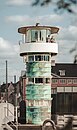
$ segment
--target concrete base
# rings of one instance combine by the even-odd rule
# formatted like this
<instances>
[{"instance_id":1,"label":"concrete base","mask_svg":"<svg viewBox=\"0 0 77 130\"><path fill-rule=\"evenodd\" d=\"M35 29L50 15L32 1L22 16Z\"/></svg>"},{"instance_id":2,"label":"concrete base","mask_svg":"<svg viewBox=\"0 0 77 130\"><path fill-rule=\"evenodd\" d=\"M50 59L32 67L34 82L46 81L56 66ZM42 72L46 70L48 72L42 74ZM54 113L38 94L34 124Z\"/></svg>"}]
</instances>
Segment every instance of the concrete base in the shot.
<instances>
[{"instance_id":1,"label":"concrete base","mask_svg":"<svg viewBox=\"0 0 77 130\"><path fill-rule=\"evenodd\" d=\"M18 126L18 130L42 130L42 126L38 125L26 124L24 125L20 125Z\"/></svg>"},{"instance_id":2,"label":"concrete base","mask_svg":"<svg viewBox=\"0 0 77 130\"><path fill-rule=\"evenodd\" d=\"M27 124L19 124L18 126L18 130L42 130L42 126L41 125L37 125ZM17 129L12 126L11 127L15 130L15 129Z\"/></svg>"}]
</instances>

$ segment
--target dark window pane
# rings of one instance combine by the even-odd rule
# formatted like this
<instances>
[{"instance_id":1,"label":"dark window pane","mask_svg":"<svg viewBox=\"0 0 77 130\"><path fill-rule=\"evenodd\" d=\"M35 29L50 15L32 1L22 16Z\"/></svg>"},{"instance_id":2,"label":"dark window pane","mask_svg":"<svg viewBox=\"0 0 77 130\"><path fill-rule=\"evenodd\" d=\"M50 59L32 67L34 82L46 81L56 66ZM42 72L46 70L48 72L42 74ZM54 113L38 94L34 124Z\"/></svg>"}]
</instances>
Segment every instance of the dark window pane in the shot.
<instances>
[{"instance_id":1,"label":"dark window pane","mask_svg":"<svg viewBox=\"0 0 77 130\"><path fill-rule=\"evenodd\" d=\"M28 61L34 61L34 56L29 56L28 59Z\"/></svg>"},{"instance_id":2,"label":"dark window pane","mask_svg":"<svg viewBox=\"0 0 77 130\"><path fill-rule=\"evenodd\" d=\"M41 56L39 55L37 56L35 56L35 61L41 61Z\"/></svg>"},{"instance_id":3,"label":"dark window pane","mask_svg":"<svg viewBox=\"0 0 77 130\"><path fill-rule=\"evenodd\" d=\"M35 83L43 83L43 78L35 78Z\"/></svg>"},{"instance_id":4,"label":"dark window pane","mask_svg":"<svg viewBox=\"0 0 77 130\"><path fill-rule=\"evenodd\" d=\"M46 78L46 83L50 83L50 78Z\"/></svg>"},{"instance_id":5,"label":"dark window pane","mask_svg":"<svg viewBox=\"0 0 77 130\"><path fill-rule=\"evenodd\" d=\"M44 57L44 61L49 61L49 56L45 55Z\"/></svg>"}]
</instances>

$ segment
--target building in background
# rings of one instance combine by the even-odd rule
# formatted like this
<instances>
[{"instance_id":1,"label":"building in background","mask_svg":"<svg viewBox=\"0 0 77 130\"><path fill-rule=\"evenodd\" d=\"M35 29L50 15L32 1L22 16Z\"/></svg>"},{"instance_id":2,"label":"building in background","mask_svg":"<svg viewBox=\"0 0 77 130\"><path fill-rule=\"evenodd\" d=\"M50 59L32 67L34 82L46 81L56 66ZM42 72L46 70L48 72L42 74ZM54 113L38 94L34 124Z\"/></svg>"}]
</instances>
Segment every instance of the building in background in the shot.
<instances>
[{"instance_id":1,"label":"building in background","mask_svg":"<svg viewBox=\"0 0 77 130\"><path fill-rule=\"evenodd\" d=\"M76 124L77 122L77 64L62 63L59 63L55 64L55 66L52 66L52 83L51 87L52 91L51 97L53 98L52 103L52 108L51 110L52 116L56 116L57 118L56 117L57 121L57 124L61 123L63 125L65 119L63 118L67 117L74 116L75 120L76 118Z\"/></svg>"},{"instance_id":2,"label":"building in background","mask_svg":"<svg viewBox=\"0 0 77 130\"><path fill-rule=\"evenodd\" d=\"M21 91L21 87L22 87L20 83L20 81L19 81L15 83L13 83L11 82L7 84L8 89L7 87L8 93L8 102L14 105L15 106L19 106L19 102L20 102L22 98ZM0 102L6 102L6 85L4 82L0 87Z\"/></svg>"}]
</instances>

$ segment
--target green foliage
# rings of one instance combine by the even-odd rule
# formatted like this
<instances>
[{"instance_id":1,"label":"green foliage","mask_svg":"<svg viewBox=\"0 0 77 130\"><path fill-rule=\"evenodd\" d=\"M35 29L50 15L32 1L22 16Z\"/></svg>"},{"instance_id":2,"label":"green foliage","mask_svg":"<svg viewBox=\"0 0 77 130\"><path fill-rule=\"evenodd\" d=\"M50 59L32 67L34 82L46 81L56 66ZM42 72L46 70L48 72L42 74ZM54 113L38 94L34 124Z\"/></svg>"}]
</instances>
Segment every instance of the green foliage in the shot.
<instances>
[{"instance_id":1,"label":"green foliage","mask_svg":"<svg viewBox=\"0 0 77 130\"><path fill-rule=\"evenodd\" d=\"M71 7L72 5L76 5L77 4L77 0L59 0L53 1L55 0L35 0L33 4L32 2L32 6L38 6L36 5L44 6L50 4L55 4L56 6L56 11L62 10L61 11L65 10L69 12L70 13L75 13L73 9Z\"/></svg>"}]
</instances>

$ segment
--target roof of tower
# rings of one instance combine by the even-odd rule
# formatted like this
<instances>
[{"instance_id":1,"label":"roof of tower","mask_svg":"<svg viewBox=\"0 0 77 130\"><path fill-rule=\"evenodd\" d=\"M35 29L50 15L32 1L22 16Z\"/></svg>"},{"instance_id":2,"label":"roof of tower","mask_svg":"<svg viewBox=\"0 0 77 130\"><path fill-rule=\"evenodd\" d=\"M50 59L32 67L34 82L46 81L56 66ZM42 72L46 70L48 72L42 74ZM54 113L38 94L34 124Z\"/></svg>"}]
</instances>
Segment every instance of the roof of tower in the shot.
<instances>
[{"instance_id":1,"label":"roof of tower","mask_svg":"<svg viewBox=\"0 0 77 130\"><path fill-rule=\"evenodd\" d=\"M24 34L26 34L27 30L34 29L39 30L42 29L40 30L47 29L51 30L52 35L54 33L58 33L59 29L58 27L45 26L41 26L35 25L37 26L30 26L22 27L18 28L18 32Z\"/></svg>"}]
</instances>

